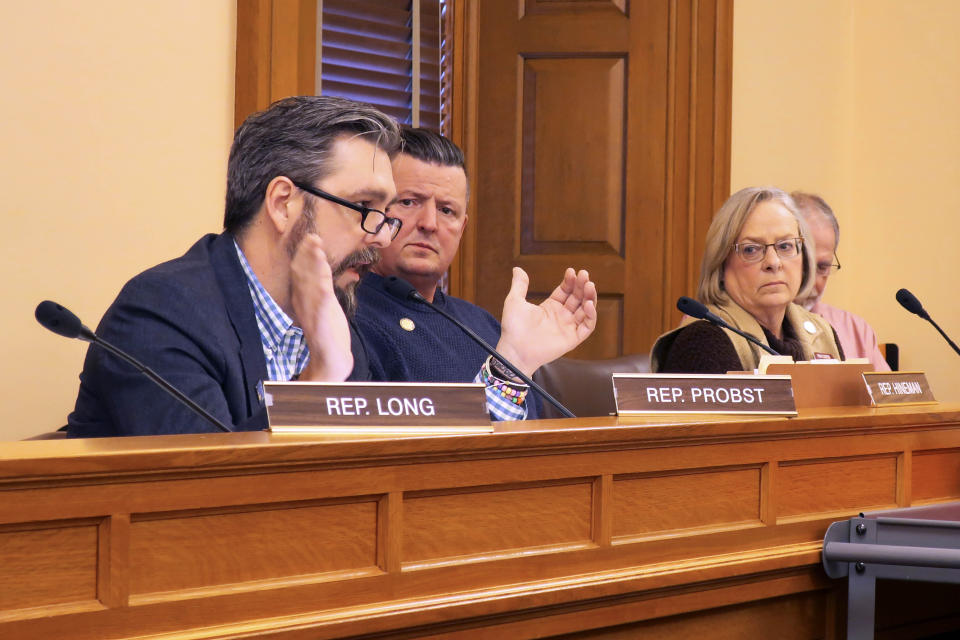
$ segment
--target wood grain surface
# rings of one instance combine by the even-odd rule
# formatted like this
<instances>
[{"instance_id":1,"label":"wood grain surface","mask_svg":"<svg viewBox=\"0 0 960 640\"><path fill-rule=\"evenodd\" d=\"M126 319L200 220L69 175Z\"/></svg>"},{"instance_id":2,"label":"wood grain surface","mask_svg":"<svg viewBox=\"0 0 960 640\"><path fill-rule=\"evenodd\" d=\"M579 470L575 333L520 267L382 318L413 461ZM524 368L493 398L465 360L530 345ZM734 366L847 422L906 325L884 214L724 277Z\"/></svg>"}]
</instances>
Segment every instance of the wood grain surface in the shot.
<instances>
[{"instance_id":1,"label":"wood grain surface","mask_svg":"<svg viewBox=\"0 0 960 640\"><path fill-rule=\"evenodd\" d=\"M798 418L635 417L501 423L488 435L380 439L284 436L250 433L5 443L0 449L0 638L102 639L164 635L171 638L327 638L373 634L385 637L632 637L680 637L729 624L729 637L838 637L846 584L827 580L818 564L822 537L828 524L861 510L960 500L960 405L802 410ZM896 595L915 628L938 629L952 619L929 607L912 607L909 593ZM887 611L882 623L892 629L904 621Z\"/></svg>"}]
</instances>

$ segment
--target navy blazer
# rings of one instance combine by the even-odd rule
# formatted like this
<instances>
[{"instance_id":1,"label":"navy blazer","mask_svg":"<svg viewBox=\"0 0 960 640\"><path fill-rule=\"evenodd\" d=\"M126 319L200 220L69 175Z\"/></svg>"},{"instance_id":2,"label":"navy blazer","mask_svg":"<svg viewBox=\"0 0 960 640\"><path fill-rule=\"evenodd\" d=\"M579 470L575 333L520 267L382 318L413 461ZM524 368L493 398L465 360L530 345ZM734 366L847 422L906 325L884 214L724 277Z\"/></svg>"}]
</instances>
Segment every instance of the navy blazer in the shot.
<instances>
[{"instance_id":1,"label":"navy blazer","mask_svg":"<svg viewBox=\"0 0 960 640\"><path fill-rule=\"evenodd\" d=\"M128 282L104 316L96 332L102 338L133 355L227 425L239 430L266 429L267 421L260 382L267 378L265 358L249 290L231 234L205 235L181 257L149 269ZM216 431L216 427L177 402L137 370L93 344L87 352L75 409L68 418L68 437L166 434Z\"/></svg>"}]
</instances>

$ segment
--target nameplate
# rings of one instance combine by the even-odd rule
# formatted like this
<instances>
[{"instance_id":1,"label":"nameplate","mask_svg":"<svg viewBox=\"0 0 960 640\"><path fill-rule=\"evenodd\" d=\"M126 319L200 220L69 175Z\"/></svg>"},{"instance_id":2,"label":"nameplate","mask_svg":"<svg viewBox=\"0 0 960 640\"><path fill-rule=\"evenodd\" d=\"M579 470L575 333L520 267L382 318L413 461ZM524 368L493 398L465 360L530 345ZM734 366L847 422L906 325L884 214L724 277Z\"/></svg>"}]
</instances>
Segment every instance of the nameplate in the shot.
<instances>
[{"instance_id":1,"label":"nameplate","mask_svg":"<svg viewBox=\"0 0 960 640\"><path fill-rule=\"evenodd\" d=\"M344 435L427 435L473 433L489 433L493 430L486 404L485 386L477 383L357 383L263 382L270 431L277 433Z\"/></svg>"},{"instance_id":2,"label":"nameplate","mask_svg":"<svg viewBox=\"0 0 960 640\"><path fill-rule=\"evenodd\" d=\"M782 375L716 375L694 374L625 374L614 373L613 378L614 394L618 415L662 414L667 413L733 414L797 415L790 376Z\"/></svg>"},{"instance_id":3,"label":"nameplate","mask_svg":"<svg viewBox=\"0 0 960 640\"><path fill-rule=\"evenodd\" d=\"M868 392L872 406L910 405L915 404L928 404L936 402L925 375L923 372L864 372L862 376Z\"/></svg>"}]
</instances>

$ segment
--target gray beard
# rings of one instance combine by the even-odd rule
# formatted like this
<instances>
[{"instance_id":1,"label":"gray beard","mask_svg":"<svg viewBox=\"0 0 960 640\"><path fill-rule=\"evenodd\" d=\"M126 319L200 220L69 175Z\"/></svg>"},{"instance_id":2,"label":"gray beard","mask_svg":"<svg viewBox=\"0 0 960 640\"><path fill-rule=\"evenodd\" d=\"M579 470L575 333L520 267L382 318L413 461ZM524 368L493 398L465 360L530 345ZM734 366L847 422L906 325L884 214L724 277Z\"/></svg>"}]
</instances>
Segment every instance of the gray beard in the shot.
<instances>
[{"instance_id":1,"label":"gray beard","mask_svg":"<svg viewBox=\"0 0 960 640\"><path fill-rule=\"evenodd\" d=\"M361 279L370 271L371 267L379 262L380 254L375 248L365 247L346 256L333 270L333 282L345 271L350 268L356 268ZM358 281L349 284L345 287L335 286L335 293L340 304L348 318L352 318L356 314L357 306L356 289L360 281Z\"/></svg>"},{"instance_id":2,"label":"gray beard","mask_svg":"<svg viewBox=\"0 0 960 640\"><path fill-rule=\"evenodd\" d=\"M349 254L336 265L331 265L333 279L335 284L338 277L349 268L357 268L361 279L380 259L380 254L375 248L365 247ZM299 245L307 234L316 232L315 216L312 203L305 202L303 212L294 229L288 241L286 249L292 260ZM345 314L349 319L355 315L357 308L356 287L358 283L351 283L345 287L340 287L334 284L335 295Z\"/></svg>"},{"instance_id":3,"label":"gray beard","mask_svg":"<svg viewBox=\"0 0 960 640\"><path fill-rule=\"evenodd\" d=\"M355 316L358 304L356 294L356 287L358 283L352 283L345 288L336 286L334 288L337 299L347 318L351 319Z\"/></svg>"}]
</instances>

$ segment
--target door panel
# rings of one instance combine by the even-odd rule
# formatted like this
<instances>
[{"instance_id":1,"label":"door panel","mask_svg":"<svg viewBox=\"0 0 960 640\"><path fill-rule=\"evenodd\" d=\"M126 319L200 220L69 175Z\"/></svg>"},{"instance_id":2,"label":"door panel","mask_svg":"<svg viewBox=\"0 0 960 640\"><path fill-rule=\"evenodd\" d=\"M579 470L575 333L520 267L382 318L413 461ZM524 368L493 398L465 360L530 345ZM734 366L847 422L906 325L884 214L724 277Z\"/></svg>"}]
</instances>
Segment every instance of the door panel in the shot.
<instances>
[{"instance_id":1,"label":"door panel","mask_svg":"<svg viewBox=\"0 0 960 640\"><path fill-rule=\"evenodd\" d=\"M476 272L461 281L473 285L458 292L498 315L509 286L511 265L521 265L531 276L531 297L548 295L568 265L589 270L601 293L599 329L572 357L602 358L647 351L656 337L680 318L672 306L677 296L693 292L705 231L713 212L727 194L729 178L729 31L732 27L731 7L727 1L678 0L674 2L484 0L476 10L477 32L476 147L473 154L476 195L471 217L474 262L460 265Z\"/></svg>"},{"instance_id":2,"label":"door panel","mask_svg":"<svg viewBox=\"0 0 960 640\"><path fill-rule=\"evenodd\" d=\"M570 253L623 255L623 200L625 64L623 58L529 58L523 60L521 215L520 255ZM563 110L553 107L564 104Z\"/></svg>"}]
</instances>

